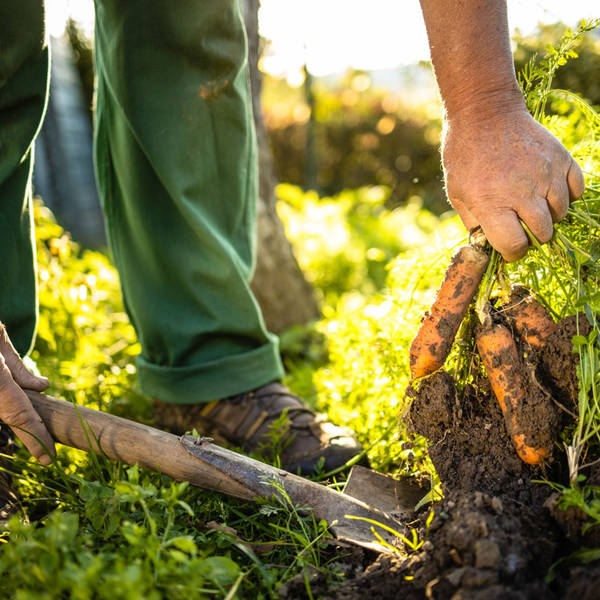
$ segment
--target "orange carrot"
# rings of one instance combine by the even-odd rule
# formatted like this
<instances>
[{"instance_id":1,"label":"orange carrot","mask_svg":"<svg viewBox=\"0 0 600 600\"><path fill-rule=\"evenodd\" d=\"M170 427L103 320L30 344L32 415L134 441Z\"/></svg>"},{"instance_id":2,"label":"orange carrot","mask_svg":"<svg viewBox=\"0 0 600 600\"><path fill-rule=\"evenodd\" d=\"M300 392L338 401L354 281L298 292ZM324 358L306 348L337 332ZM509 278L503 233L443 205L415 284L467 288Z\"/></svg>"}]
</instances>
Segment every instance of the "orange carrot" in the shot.
<instances>
[{"instance_id":1,"label":"orange carrot","mask_svg":"<svg viewBox=\"0 0 600 600\"><path fill-rule=\"evenodd\" d=\"M503 307L511 324L521 339L531 346L537 348L541 348L549 337L556 331L558 327L547 310L536 300L526 288L520 286L516 286L512 288L509 304Z\"/></svg>"},{"instance_id":2,"label":"orange carrot","mask_svg":"<svg viewBox=\"0 0 600 600\"><path fill-rule=\"evenodd\" d=\"M515 342L509 329L503 325L498 324L486 329L480 328L476 333L476 344L493 391L498 401L505 419L506 428L512 439L519 457L527 464L540 465L550 454L552 437L549 432L541 431L531 432L524 413L528 400L521 361ZM537 447L526 444L526 438L531 437L533 433L537 439L543 439L546 443Z\"/></svg>"},{"instance_id":3,"label":"orange carrot","mask_svg":"<svg viewBox=\"0 0 600 600\"><path fill-rule=\"evenodd\" d=\"M490 259L485 252L473 246L463 246L453 256L435 300L430 309L423 318L419 329L410 346L410 363L411 379L413 380L429 375L442 367L449 353L458 329L477 290Z\"/></svg>"}]
</instances>

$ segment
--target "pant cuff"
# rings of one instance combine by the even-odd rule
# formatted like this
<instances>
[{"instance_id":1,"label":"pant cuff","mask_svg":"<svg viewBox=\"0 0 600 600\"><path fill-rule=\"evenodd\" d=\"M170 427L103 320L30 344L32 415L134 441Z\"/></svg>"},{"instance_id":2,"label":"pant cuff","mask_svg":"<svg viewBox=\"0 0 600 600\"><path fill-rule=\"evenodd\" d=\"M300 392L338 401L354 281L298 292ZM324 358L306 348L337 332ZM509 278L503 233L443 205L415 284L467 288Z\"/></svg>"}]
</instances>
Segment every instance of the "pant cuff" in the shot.
<instances>
[{"instance_id":1,"label":"pant cuff","mask_svg":"<svg viewBox=\"0 0 600 600\"><path fill-rule=\"evenodd\" d=\"M277 342L274 342L245 353L198 365L179 367L167 367L148 362L141 356L137 357L138 375L142 393L165 402L181 404L192 404L205 403L252 390L273 381L281 379L284 373Z\"/></svg>"}]
</instances>

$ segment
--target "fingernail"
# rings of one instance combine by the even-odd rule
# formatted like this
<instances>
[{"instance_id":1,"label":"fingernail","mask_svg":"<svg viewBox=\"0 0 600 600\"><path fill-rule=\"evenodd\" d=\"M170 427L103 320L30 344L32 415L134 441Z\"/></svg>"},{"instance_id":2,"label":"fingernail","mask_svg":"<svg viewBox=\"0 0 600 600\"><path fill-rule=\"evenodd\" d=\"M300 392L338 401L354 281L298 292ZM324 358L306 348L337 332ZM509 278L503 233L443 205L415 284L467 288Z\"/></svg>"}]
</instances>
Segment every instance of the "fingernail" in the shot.
<instances>
[{"instance_id":1,"label":"fingernail","mask_svg":"<svg viewBox=\"0 0 600 600\"><path fill-rule=\"evenodd\" d=\"M46 454L42 454L38 459L39 463L43 465L43 466L47 466L51 464L52 463L52 459Z\"/></svg>"}]
</instances>

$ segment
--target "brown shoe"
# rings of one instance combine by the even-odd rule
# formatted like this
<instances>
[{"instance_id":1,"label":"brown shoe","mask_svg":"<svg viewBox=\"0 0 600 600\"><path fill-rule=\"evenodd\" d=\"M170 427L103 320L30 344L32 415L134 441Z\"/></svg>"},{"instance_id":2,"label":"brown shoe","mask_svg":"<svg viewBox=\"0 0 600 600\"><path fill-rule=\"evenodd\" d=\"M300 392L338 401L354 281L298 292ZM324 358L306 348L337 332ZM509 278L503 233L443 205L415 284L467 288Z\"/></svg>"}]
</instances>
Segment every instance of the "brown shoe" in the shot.
<instances>
[{"instance_id":1,"label":"brown shoe","mask_svg":"<svg viewBox=\"0 0 600 600\"><path fill-rule=\"evenodd\" d=\"M335 426L327 421L323 415L318 415L308 408L300 398L292 394L286 386L276 382L261 387L255 390L206 404L188 405L174 404L155 401L155 421L157 425L180 435L195 428L200 434L212 437L219 443L240 447L247 453L258 452L267 460L273 460L278 454L281 467L293 473L313 474L323 458L322 469L326 472L340 467L362 452L362 447L350 429Z\"/></svg>"}]
</instances>

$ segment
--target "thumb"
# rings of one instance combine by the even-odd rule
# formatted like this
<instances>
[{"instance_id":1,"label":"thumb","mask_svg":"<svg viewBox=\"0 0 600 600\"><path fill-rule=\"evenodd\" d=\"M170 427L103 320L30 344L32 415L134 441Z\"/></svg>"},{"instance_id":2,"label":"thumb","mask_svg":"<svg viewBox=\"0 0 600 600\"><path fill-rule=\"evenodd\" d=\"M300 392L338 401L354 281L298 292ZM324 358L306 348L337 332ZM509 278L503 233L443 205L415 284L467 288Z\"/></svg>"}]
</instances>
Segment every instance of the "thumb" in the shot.
<instances>
[{"instance_id":1,"label":"thumb","mask_svg":"<svg viewBox=\"0 0 600 600\"><path fill-rule=\"evenodd\" d=\"M42 420L33 407L29 399L14 380L3 356L0 353L0 418L9 426L30 452L41 464L46 465L51 464L51 459L48 453L55 455L54 441L47 430Z\"/></svg>"}]
</instances>

